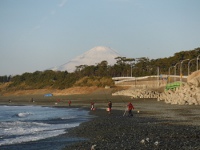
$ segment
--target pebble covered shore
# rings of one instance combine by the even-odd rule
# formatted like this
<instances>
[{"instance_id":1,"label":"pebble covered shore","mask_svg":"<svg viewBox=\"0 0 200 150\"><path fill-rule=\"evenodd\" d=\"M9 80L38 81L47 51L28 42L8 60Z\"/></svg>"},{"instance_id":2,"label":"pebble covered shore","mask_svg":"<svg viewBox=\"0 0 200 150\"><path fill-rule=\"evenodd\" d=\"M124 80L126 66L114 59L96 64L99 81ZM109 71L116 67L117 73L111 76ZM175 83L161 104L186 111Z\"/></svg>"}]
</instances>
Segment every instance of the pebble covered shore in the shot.
<instances>
[{"instance_id":1,"label":"pebble covered shore","mask_svg":"<svg viewBox=\"0 0 200 150\"><path fill-rule=\"evenodd\" d=\"M95 150L143 150L200 150L200 126L182 125L178 121L172 120L165 120L157 119L149 117L140 116L140 114L135 111L133 117L123 116L124 111L120 110L113 110L112 114L108 114L104 109L99 109L90 113L96 116L89 121L83 123L78 127L74 128L69 131L67 136L76 137L81 137L87 140L82 141L69 145L64 148L66 150L91 150L92 145Z\"/></svg>"}]
</instances>

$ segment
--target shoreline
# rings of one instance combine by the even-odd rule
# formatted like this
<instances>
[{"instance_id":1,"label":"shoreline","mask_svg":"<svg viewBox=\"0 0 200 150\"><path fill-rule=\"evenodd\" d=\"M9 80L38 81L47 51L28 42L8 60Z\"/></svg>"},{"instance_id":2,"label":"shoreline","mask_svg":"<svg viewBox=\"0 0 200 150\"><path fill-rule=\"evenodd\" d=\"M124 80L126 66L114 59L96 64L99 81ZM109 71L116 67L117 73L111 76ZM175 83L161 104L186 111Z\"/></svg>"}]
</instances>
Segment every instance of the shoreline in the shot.
<instances>
[{"instance_id":1,"label":"shoreline","mask_svg":"<svg viewBox=\"0 0 200 150\"><path fill-rule=\"evenodd\" d=\"M99 111L90 112L91 115L97 116L88 121L81 124L77 127L73 128L68 131L67 136L75 137L79 137L88 139L89 140L77 142L71 145L67 145L63 150L86 150L91 149L91 147L95 145L96 150L125 149L129 150L136 149L182 149L186 150L191 149L200 149L200 127L191 125L182 124L178 121L161 119L150 117L145 117L135 112L133 117L123 116L124 111L120 110L113 110L110 115L103 109L97 110Z\"/></svg>"},{"instance_id":2,"label":"shoreline","mask_svg":"<svg viewBox=\"0 0 200 150\"><path fill-rule=\"evenodd\" d=\"M141 98L140 100L139 98L133 99L129 97L123 96L115 96L109 95L102 97L102 96L98 94L96 95L73 95L69 97L61 96L56 96L48 98L41 97L38 96L34 97L35 102L30 102L30 98L34 96L24 97L24 96L12 98L12 103L8 102L9 98L4 99L4 101L1 96L0 99L0 105L7 105L12 106L17 105L21 106L26 105L40 106L55 107L64 107L68 108L68 100L72 100L71 108L75 107L76 108L82 108L90 110L90 105L91 102L95 102L95 106L97 109L106 109L108 101L112 101L113 105L112 109L118 110L122 110L124 111L128 102L132 102L135 108L134 111L139 111L142 116L150 117L173 120L177 120L177 119L181 121L181 124L196 125L200 126L200 116L199 118L200 110L200 106L198 105L176 105L168 104L163 101L158 101L155 99ZM61 102L56 102L59 100Z\"/></svg>"},{"instance_id":3,"label":"shoreline","mask_svg":"<svg viewBox=\"0 0 200 150\"><path fill-rule=\"evenodd\" d=\"M131 99L130 97L118 96L111 96L110 94L100 93L101 94L78 95L66 97L59 96L50 98L38 97L33 98L37 101L33 103L30 102L30 96L25 98L23 97L15 97L10 104L7 97L4 101L0 97L0 104L5 105L37 105L51 107L64 107L68 108L68 99L72 100L72 104L71 108L79 108L87 110L96 117L90 119L89 121L82 123L77 127L67 130L67 133L63 136L75 138L83 138L88 140L80 141L70 145L66 145L65 150L86 150L91 149L91 145L97 145L95 150L117 149L156 149L200 149L200 116L199 118L200 111L199 106L191 105L193 106L185 105L173 105L164 103L164 102L153 99ZM129 101L131 101L135 108L133 111L134 115L133 117L122 117L126 106ZM110 116L106 111L108 100L111 100L113 104L113 110ZM90 103L91 101L95 102L96 111L90 111ZM61 102L55 105L56 100L61 98ZM138 109L140 113L137 113Z\"/></svg>"}]
</instances>

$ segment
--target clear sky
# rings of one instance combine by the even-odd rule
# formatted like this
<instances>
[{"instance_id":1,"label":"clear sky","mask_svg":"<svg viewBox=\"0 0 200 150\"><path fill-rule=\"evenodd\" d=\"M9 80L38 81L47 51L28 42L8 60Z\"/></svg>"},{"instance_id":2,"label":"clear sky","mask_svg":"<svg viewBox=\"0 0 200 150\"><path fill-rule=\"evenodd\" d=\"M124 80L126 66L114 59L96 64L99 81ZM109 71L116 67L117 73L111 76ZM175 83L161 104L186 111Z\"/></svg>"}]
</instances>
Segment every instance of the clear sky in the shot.
<instances>
[{"instance_id":1,"label":"clear sky","mask_svg":"<svg viewBox=\"0 0 200 150\"><path fill-rule=\"evenodd\" d=\"M61 65L96 46L107 46L112 48L124 57L138 58L139 57L146 57L153 59L172 56L177 52L185 50L192 50L200 46L200 0L0 0L0 75L12 75L21 74L27 72L43 71L49 68Z\"/></svg>"}]
</instances>

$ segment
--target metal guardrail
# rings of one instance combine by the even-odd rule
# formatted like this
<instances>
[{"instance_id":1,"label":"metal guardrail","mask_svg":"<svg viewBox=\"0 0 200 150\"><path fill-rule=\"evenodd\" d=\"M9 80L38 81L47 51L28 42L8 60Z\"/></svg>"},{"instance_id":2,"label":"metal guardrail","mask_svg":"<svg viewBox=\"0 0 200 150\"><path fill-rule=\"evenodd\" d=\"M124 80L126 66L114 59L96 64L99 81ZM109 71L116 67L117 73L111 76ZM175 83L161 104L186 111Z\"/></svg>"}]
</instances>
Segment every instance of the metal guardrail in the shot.
<instances>
[{"instance_id":1,"label":"metal guardrail","mask_svg":"<svg viewBox=\"0 0 200 150\"><path fill-rule=\"evenodd\" d=\"M174 88L179 87L178 81L174 84L168 82L174 82L169 80L173 78L180 78L180 76L170 75L171 76L165 75L160 75L162 76L154 75L154 76L150 76L136 77L114 77L112 78L115 82L116 85L127 86L144 87L161 87L166 86L166 89L176 89ZM149 79L147 78L156 78L153 80L146 80L144 79ZM186 76L182 76L182 78L186 79L188 77ZM142 81L143 80L145 81Z\"/></svg>"}]
</instances>

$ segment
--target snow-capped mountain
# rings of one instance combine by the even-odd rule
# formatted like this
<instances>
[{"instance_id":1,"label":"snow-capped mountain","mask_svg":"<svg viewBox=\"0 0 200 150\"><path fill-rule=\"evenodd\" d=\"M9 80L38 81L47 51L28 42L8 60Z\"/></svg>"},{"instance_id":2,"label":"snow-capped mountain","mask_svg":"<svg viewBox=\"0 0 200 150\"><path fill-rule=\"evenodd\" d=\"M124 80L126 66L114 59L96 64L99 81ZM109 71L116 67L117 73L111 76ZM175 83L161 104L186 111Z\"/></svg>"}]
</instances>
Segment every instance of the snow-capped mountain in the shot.
<instances>
[{"instance_id":1,"label":"snow-capped mountain","mask_svg":"<svg viewBox=\"0 0 200 150\"><path fill-rule=\"evenodd\" d=\"M87 66L94 65L95 65L105 60L106 61L108 62L108 65L114 65L116 63L116 59L115 58L120 56L121 55L116 52L111 48L110 47L98 46L99 47L95 47L87 51L81 55L76 57L68 62L62 65L57 67L51 68L51 70L58 71L63 71L74 72L76 68L76 66L85 65L89 65Z\"/></svg>"}]
</instances>

